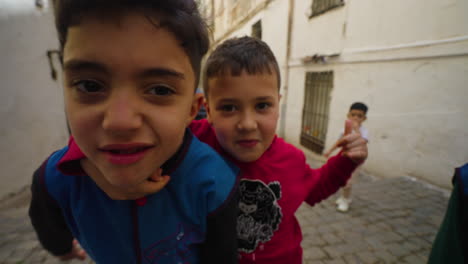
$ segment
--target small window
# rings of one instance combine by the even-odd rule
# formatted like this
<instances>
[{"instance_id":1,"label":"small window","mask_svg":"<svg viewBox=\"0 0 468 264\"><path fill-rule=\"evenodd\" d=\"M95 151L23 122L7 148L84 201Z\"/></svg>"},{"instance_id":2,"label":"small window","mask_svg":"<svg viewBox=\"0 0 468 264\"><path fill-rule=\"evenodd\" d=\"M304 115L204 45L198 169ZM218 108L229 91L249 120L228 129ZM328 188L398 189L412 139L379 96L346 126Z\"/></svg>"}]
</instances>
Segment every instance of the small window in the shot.
<instances>
[{"instance_id":1,"label":"small window","mask_svg":"<svg viewBox=\"0 0 468 264\"><path fill-rule=\"evenodd\" d=\"M310 17L316 16L326 12L337 7L345 5L344 4L344 0L313 0L311 9L312 11Z\"/></svg>"},{"instance_id":2,"label":"small window","mask_svg":"<svg viewBox=\"0 0 468 264\"><path fill-rule=\"evenodd\" d=\"M44 0L35 0L35 2L36 8L41 9L44 7Z\"/></svg>"},{"instance_id":3,"label":"small window","mask_svg":"<svg viewBox=\"0 0 468 264\"><path fill-rule=\"evenodd\" d=\"M302 119L302 128L300 141L303 146L321 155L324 148L329 118L329 114L330 94L333 87L333 71L328 71L326 72L308 72L306 76L305 87L304 105Z\"/></svg>"},{"instance_id":4,"label":"small window","mask_svg":"<svg viewBox=\"0 0 468 264\"><path fill-rule=\"evenodd\" d=\"M252 32L251 36L259 39L262 39L262 27L261 20L259 20L259 21L255 23L252 27Z\"/></svg>"}]
</instances>

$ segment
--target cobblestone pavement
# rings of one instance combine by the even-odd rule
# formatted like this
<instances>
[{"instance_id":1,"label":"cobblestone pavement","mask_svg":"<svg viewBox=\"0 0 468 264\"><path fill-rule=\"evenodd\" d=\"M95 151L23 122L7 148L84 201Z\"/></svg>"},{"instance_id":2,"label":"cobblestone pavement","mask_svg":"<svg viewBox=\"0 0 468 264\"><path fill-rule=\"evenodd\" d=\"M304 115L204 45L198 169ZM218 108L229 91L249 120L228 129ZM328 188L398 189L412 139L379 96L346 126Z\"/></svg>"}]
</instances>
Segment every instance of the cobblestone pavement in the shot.
<instances>
[{"instance_id":1,"label":"cobblestone pavement","mask_svg":"<svg viewBox=\"0 0 468 264\"><path fill-rule=\"evenodd\" d=\"M353 200L347 213L337 212L335 202L339 195L337 194L313 207L303 203L297 213L303 232L304 264L341 263L353 264L366 263L427 263L429 253L439 227L443 219L448 201L449 192L406 177L402 177L390 179L376 179L361 173L353 186L352 192Z\"/></svg>"},{"instance_id":2,"label":"cobblestone pavement","mask_svg":"<svg viewBox=\"0 0 468 264\"><path fill-rule=\"evenodd\" d=\"M391 179L375 179L361 174L353 187L353 200L349 213L341 213L336 211L335 206L336 195L313 207L302 205L297 214L303 231L304 264L341 263L426 263L431 245L443 217L448 199L448 193L431 187L425 184L404 177ZM27 206L29 202L29 191L25 189L17 195L0 202L0 263L8 264L61 263L44 251L38 243L27 216ZM77 261L67 262L72 264L93 262L88 260L84 262Z\"/></svg>"}]
</instances>

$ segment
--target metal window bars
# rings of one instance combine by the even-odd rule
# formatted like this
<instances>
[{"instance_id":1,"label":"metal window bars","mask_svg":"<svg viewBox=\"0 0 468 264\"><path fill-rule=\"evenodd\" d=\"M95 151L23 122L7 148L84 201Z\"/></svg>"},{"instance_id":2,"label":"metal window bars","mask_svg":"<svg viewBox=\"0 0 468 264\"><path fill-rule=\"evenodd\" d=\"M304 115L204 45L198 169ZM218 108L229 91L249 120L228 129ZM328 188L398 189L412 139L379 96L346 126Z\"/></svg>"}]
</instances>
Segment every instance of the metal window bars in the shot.
<instances>
[{"instance_id":1,"label":"metal window bars","mask_svg":"<svg viewBox=\"0 0 468 264\"><path fill-rule=\"evenodd\" d=\"M326 72L308 72L306 76L305 87L304 105L302 117L302 128L300 141L302 145L315 152L321 154L324 148L327 131L329 116L330 94L333 87L333 71L328 71Z\"/></svg>"},{"instance_id":2,"label":"metal window bars","mask_svg":"<svg viewBox=\"0 0 468 264\"><path fill-rule=\"evenodd\" d=\"M310 17L316 16L326 12L327 11L334 8L345 5L344 4L344 0L313 0L311 10L312 8L312 11Z\"/></svg>"}]
</instances>

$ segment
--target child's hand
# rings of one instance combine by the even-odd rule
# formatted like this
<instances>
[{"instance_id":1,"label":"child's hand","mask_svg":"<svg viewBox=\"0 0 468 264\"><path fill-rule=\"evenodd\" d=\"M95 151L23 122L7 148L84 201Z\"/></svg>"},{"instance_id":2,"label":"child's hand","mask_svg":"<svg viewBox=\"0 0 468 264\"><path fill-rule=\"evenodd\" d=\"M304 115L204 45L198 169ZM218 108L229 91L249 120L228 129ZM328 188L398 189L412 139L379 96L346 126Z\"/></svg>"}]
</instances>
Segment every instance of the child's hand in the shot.
<instances>
[{"instance_id":1,"label":"child's hand","mask_svg":"<svg viewBox=\"0 0 468 264\"><path fill-rule=\"evenodd\" d=\"M86 160L82 160L82 165L86 172L95 182L100 188L103 191L113 200L135 200L158 192L166 186L170 179L170 175L162 175L162 169L158 169L150 178L134 187L123 190L124 189L117 188L111 185L97 168Z\"/></svg>"},{"instance_id":2,"label":"child's hand","mask_svg":"<svg viewBox=\"0 0 468 264\"><path fill-rule=\"evenodd\" d=\"M360 163L364 161L367 157L368 153L367 144L367 140L361 137L358 125L350 120L346 120L345 127L345 132L343 137L338 141L337 146L342 147L342 155L348 157L356 163Z\"/></svg>"},{"instance_id":3,"label":"child's hand","mask_svg":"<svg viewBox=\"0 0 468 264\"><path fill-rule=\"evenodd\" d=\"M87 255L85 251L80 247L76 239L73 240L72 248L71 252L65 255L59 256L58 257L61 261L65 261L74 259L85 260Z\"/></svg>"}]
</instances>

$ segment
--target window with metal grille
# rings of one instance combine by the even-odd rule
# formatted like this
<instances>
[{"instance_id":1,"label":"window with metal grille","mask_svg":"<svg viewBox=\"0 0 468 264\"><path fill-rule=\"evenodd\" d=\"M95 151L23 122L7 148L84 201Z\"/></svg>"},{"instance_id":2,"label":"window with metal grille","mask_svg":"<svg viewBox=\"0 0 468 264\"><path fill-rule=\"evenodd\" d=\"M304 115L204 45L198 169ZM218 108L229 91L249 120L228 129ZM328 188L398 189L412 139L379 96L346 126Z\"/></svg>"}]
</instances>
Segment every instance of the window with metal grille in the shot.
<instances>
[{"instance_id":1,"label":"window with metal grille","mask_svg":"<svg viewBox=\"0 0 468 264\"><path fill-rule=\"evenodd\" d=\"M44 1L42 0L36 0L35 3L35 4L38 9L42 9L44 6Z\"/></svg>"},{"instance_id":2,"label":"window with metal grille","mask_svg":"<svg viewBox=\"0 0 468 264\"><path fill-rule=\"evenodd\" d=\"M312 11L310 17L316 16L326 12L327 11L337 7L345 5L344 4L344 0L313 0L311 10L312 8Z\"/></svg>"},{"instance_id":3,"label":"window with metal grille","mask_svg":"<svg viewBox=\"0 0 468 264\"><path fill-rule=\"evenodd\" d=\"M304 105L302 119L301 144L311 150L317 153L322 154L324 147L328 125L329 115L330 93L333 87L333 71L328 71L326 72L308 72L306 75L305 88Z\"/></svg>"},{"instance_id":4,"label":"window with metal grille","mask_svg":"<svg viewBox=\"0 0 468 264\"><path fill-rule=\"evenodd\" d=\"M259 39L262 39L262 27L261 20L260 20L253 25L252 26L252 32L251 36Z\"/></svg>"}]
</instances>

